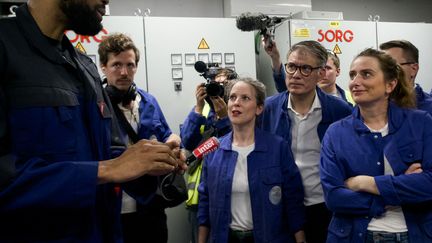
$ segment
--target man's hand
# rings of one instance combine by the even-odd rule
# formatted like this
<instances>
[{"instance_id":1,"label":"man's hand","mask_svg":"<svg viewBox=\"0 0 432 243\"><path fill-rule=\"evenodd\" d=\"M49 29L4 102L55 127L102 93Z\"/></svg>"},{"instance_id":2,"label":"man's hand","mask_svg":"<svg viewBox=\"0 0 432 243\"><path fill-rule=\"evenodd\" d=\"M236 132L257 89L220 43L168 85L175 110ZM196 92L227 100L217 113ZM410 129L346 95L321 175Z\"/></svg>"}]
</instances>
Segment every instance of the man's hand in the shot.
<instances>
[{"instance_id":1,"label":"man's hand","mask_svg":"<svg viewBox=\"0 0 432 243\"><path fill-rule=\"evenodd\" d=\"M196 87L196 91L195 93L196 97L196 101L195 112L199 114L203 114L202 113L205 103L205 98L207 95L205 85L201 83Z\"/></svg>"},{"instance_id":2,"label":"man's hand","mask_svg":"<svg viewBox=\"0 0 432 243\"><path fill-rule=\"evenodd\" d=\"M98 183L100 184L112 182L117 183L123 183L137 178L147 174L154 176L163 175L172 172L178 167L183 168L184 162L180 161L170 145L161 143L154 140L147 140L143 139L131 146L117 158L99 162L98 175Z\"/></svg>"},{"instance_id":3,"label":"man's hand","mask_svg":"<svg viewBox=\"0 0 432 243\"><path fill-rule=\"evenodd\" d=\"M227 117L228 113L227 109L227 105L223 99L223 98L220 97L219 96L215 97L211 97L211 100L213 104L214 108L216 114L218 119L222 119L226 117Z\"/></svg>"},{"instance_id":4,"label":"man's hand","mask_svg":"<svg viewBox=\"0 0 432 243\"><path fill-rule=\"evenodd\" d=\"M169 138L167 139L166 143L172 150L177 159L178 165L177 172L182 174L183 173L187 170L187 166L185 162L186 160L185 154L184 153L180 148L181 142L181 138L176 134L171 134Z\"/></svg>"},{"instance_id":5,"label":"man's hand","mask_svg":"<svg viewBox=\"0 0 432 243\"><path fill-rule=\"evenodd\" d=\"M272 67L275 72L279 73L280 68L281 64L280 52L279 51L276 44L277 43L270 39L268 39L263 37L262 42L263 47L267 54L271 57L272 63ZM266 43L271 42L271 45L270 45Z\"/></svg>"},{"instance_id":6,"label":"man's hand","mask_svg":"<svg viewBox=\"0 0 432 243\"><path fill-rule=\"evenodd\" d=\"M180 148L181 140L181 138L176 134L172 133L167 139L165 143L168 144L169 144L170 147L174 149L175 148Z\"/></svg>"}]
</instances>

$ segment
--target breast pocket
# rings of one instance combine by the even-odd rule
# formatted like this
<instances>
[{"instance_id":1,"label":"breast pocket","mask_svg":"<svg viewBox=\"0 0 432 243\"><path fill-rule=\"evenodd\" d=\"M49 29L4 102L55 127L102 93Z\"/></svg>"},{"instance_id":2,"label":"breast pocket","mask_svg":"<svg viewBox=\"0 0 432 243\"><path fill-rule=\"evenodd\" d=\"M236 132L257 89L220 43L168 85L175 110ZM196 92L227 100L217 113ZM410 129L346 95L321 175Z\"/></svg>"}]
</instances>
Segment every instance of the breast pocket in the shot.
<instances>
[{"instance_id":1,"label":"breast pocket","mask_svg":"<svg viewBox=\"0 0 432 243\"><path fill-rule=\"evenodd\" d=\"M281 204L282 196L282 177L281 168L278 166L274 167L272 167L264 168L260 169L260 176L262 183L262 190L264 198L268 198L267 203L268 205L268 203L274 206L277 206Z\"/></svg>"},{"instance_id":2,"label":"breast pocket","mask_svg":"<svg viewBox=\"0 0 432 243\"><path fill-rule=\"evenodd\" d=\"M72 159L71 155L76 151L76 144L77 130L73 120L73 112L69 110L75 108L59 107L39 107L37 108L25 108L14 110L11 114L11 126L12 138L15 151L19 156L25 157L40 157L48 160L55 161L63 160L66 154L68 159Z\"/></svg>"},{"instance_id":3,"label":"breast pocket","mask_svg":"<svg viewBox=\"0 0 432 243\"><path fill-rule=\"evenodd\" d=\"M398 147L398 151L401 158L403 162L409 165L409 164L416 163L421 163L423 159L423 142L421 141L415 141L410 143L399 146Z\"/></svg>"}]
</instances>

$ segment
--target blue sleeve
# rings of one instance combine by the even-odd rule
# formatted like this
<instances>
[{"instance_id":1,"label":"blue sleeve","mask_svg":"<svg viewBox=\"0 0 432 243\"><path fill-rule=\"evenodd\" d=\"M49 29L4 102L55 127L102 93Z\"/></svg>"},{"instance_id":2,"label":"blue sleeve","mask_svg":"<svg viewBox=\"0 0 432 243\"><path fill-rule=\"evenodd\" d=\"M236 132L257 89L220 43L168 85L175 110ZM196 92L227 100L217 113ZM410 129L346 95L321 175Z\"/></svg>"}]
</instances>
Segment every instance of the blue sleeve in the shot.
<instances>
[{"instance_id":1,"label":"blue sleeve","mask_svg":"<svg viewBox=\"0 0 432 243\"><path fill-rule=\"evenodd\" d=\"M231 132L231 124L229 119L228 116L227 117L217 120L214 125L216 129L217 134L217 137L221 137Z\"/></svg>"},{"instance_id":2,"label":"blue sleeve","mask_svg":"<svg viewBox=\"0 0 432 243\"><path fill-rule=\"evenodd\" d=\"M418 203L425 202L432 200L432 141L432 116L427 113L423 113L424 115L422 124L415 126L416 130L414 131L423 131L423 134L421 144L417 141L412 149L416 149L421 150L415 154L424 155L420 160L423 172L419 173L406 175L404 174L392 176L392 175L375 176L375 181L379 191L386 204L391 205L397 205ZM402 157L410 155L405 154L401 154ZM410 161L402 161L407 163Z\"/></svg>"},{"instance_id":3,"label":"blue sleeve","mask_svg":"<svg viewBox=\"0 0 432 243\"><path fill-rule=\"evenodd\" d=\"M326 203L327 206L332 212L351 215L360 215L373 217L380 215L385 211L384 208L385 205L381 197L367 193L361 192L356 192L346 188L344 182L347 178L346 172L344 167L337 157L338 153L349 152L347 151L334 151L333 139L344 135L337 131L339 127L331 125L327 131L322 142L320 166L320 175Z\"/></svg>"},{"instance_id":4,"label":"blue sleeve","mask_svg":"<svg viewBox=\"0 0 432 243\"><path fill-rule=\"evenodd\" d=\"M289 147L288 143L284 141L281 147L281 161L283 177L284 178L283 185L284 188L283 195L287 203L285 208L287 213L287 216L289 223L290 232L295 233L303 229L305 221L304 193L302 181L298 168L294 162L294 160L290 150L285 148Z\"/></svg>"},{"instance_id":5,"label":"blue sleeve","mask_svg":"<svg viewBox=\"0 0 432 243\"><path fill-rule=\"evenodd\" d=\"M83 208L95 206L96 201L97 176L98 168L98 161L73 162L69 161L53 163L48 163L36 157L25 162L21 161L25 166L18 170L17 174L12 183L0 191L0 212L8 212L16 210L32 208Z\"/></svg>"},{"instance_id":6,"label":"blue sleeve","mask_svg":"<svg viewBox=\"0 0 432 243\"><path fill-rule=\"evenodd\" d=\"M283 92L287 90L286 83L285 84L286 75L282 64L279 69L279 72L277 72L273 70L273 76L276 88L279 93Z\"/></svg>"},{"instance_id":7,"label":"blue sleeve","mask_svg":"<svg viewBox=\"0 0 432 243\"><path fill-rule=\"evenodd\" d=\"M192 110L188 115L188 116L181 127L180 132L180 136L182 140L182 143L185 148L189 150L193 150L194 149L198 146L200 141L202 140L202 136L200 132L200 128L201 126L206 124L206 118L203 116L195 112L195 108L192 108Z\"/></svg>"},{"instance_id":8,"label":"blue sleeve","mask_svg":"<svg viewBox=\"0 0 432 243\"><path fill-rule=\"evenodd\" d=\"M207 161L201 166L203 166L201 175L200 182L198 189L199 194L198 213L198 225L202 225L210 228L209 209L209 197L207 183L207 174L208 176L207 167L207 162L211 160L212 154L207 155L203 161Z\"/></svg>"}]
</instances>

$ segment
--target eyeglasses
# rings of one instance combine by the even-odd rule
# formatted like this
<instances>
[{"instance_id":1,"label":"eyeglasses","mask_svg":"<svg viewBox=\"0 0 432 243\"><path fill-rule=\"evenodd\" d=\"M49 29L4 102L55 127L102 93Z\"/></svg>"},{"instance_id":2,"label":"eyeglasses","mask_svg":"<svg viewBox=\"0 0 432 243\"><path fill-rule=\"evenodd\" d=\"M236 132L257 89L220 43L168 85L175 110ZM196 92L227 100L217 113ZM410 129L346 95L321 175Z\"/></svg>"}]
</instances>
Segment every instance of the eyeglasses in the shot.
<instances>
[{"instance_id":1,"label":"eyeglasses","mask_svg":"<svg viewBox=\"0 0 432 243\"><path fill-rule=\"evenodd\" d=\"M416 62L406 62L402 63L399 63L400 66L407 65L416 64Z\"/></svg>"},{"instance_id":2,"label":"eyeglasses","mask_svg":"<svg viewBox=\"0 0 432 243\"><path fill-rule=\"evenodd\" d=\"M306 77L310 75L311 74L313 70L322 68L321 66L315 67L313 67L309 65L297 65L293 63L287 63L283 66L285 66L285 69L286 73L291 75L293 74L299 69L301 74Z\"/></svg>"}]
</instances>

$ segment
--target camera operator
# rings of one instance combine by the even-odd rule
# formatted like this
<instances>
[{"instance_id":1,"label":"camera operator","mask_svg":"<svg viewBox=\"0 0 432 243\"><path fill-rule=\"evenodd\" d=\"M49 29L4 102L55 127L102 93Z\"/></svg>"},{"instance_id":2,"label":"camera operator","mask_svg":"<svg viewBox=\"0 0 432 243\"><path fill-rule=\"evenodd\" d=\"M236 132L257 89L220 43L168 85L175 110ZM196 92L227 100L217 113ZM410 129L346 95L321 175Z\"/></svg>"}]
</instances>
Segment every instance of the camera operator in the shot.
<instances>
[{"instance_id":1,"label":"camera operator","mask_svg":"<svg viewBox=\"0 0 432 243\"><path fill-rule=\"evenodd\" d=\"M237 74L233 70L225 68L218 68L214 70L211 69L215 67L209 67L205 73L214 72L214 75L210 74L201 75L208 79L207 83L202 83L197 86L195 94L196 98L196 105L188 115L181 128L180 134L184 147L188 150L194 150L203 140L203 132L207 132L211 130L212 136L222 136L230 131L230 124L227 117L227 106L223 96L223 88L229 80L237 78ZM210 89L213 91L208 95ZM219 84L219 91L217 84Z\"/></svg>"},{"instance_id":2,"label":"camera operator","mask_svg":"<svg viewBox=\"0 0 432 243\"><path fill-rule=\"evenodd\" d=\"M181 127L180 132L183 144L186 149L191 151L197 147L201 142L212 136L220 137L231 131L231 126L227 114L227 105L224 99L224 87L229 81L238 77L233 70L225 68L216 68L211 66L205 70L201 71L196 68L198 72L203 72L202 76L207 79L207 83L201 83L196 88L196 104L191 111ZM188 200L186 201L192 232L192 243L197 243L197 238L198 226L197 221L198 199L198 188L202 166L202 160L198 160L190 164L188 171L188 178L187 182L188 194ZM208 95L208 92L212 94L219 94L215 96ZM214 74L208 75L210 73Z\"/></svg>"}]
</instances>

